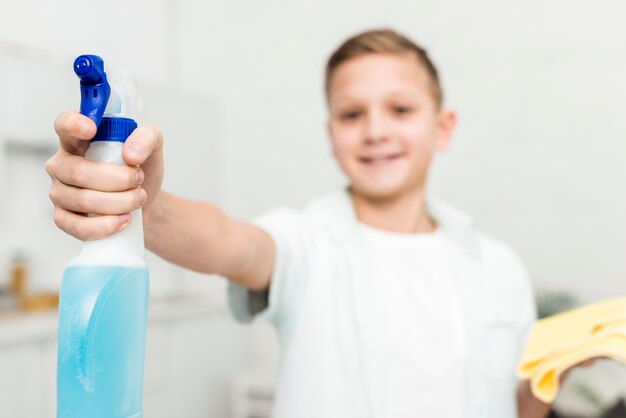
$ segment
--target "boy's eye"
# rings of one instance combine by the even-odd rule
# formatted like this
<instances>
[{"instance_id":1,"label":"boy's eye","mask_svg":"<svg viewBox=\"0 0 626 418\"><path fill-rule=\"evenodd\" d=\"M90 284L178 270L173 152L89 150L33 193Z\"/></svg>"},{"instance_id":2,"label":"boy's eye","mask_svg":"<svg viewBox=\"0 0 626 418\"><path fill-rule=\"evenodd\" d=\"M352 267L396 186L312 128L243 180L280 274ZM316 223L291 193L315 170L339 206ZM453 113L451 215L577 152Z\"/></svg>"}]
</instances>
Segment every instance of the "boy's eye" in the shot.
<instances>
[{"instance_id":1,"label":"boy's eye","mask_svg":"<svg viewBox=\"0 0 626 418\"><path fill-rule=\"evenodd\" d=\"M345 112L340 115L341 120L349 121L352 120L356 120L360 116L360 112L356 111L348 111L350 112Z\"/></svg>"},{"instance_id":2,"label":"boy's eye","mask_svg":"<svg viewBox=\"0 0 626 418\"><path fill-rule=\"evenodd\" d=\"M395 106L393 109L394 113L399 114L397 115L402 115L410 113L412 109L410 107L406 106Z\"/></svg>"}]
</instances>

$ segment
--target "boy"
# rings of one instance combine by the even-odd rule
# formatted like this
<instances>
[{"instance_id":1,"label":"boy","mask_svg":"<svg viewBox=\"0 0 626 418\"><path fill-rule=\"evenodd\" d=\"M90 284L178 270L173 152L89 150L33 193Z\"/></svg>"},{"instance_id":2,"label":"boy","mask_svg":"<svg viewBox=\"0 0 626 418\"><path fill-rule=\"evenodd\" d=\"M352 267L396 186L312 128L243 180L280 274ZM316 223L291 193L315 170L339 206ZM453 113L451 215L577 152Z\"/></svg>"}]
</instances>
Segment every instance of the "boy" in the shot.
<instances>
[{"instance_id":1,"label":"boy","mask_svg":"<svg viewBox=\"0 0 626 418\"><path fill-rule=\"evenodd\" d=\"M54 124L62 145L45 166L52 179L50 196L55 205L54 221L63 230L82 240L98 239L122 230L130 222L129 212L142 206L146 247L167 260L195 271L220 274L230 280L229 294L234 315L243 322L262 315L276 324L284 351L274 414L276 418L311 417L482 417L505 418L517 416L544 417L550 408L533 397L525 383L516 391L515 365L535 317L529 282L520 260L503 244L480 233L470 218L447 205L425 198L425 186L432 155L447 146L455 124L455 114L442 108L443 96L437 72L425 51L398 33L388 30L368 31L346 41L329 59L326 76L326 91L329 114L328 129L334 156L349 180L349 188L313 201L302 213L282 208L263 216L253 224L234 220L212 205L181 199L160 189L163 176L162 137L154 126L140 126L126 142L123 155L129 166L117 167L93 163L81 158L96 130L92 122L73 111L62 114ZM85 217L83 213L101 213L101 217Z\"/></svg>"}]
</instances>

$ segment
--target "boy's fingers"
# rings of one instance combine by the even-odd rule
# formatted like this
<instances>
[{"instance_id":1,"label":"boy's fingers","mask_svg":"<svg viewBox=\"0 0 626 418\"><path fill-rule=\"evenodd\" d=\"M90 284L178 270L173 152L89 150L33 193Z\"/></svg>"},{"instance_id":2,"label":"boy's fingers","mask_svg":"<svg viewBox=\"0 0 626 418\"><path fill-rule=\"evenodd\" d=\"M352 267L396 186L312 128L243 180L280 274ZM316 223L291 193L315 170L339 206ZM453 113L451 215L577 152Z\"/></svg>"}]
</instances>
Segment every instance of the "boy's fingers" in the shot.
<instances>
[{"instance_id":1,"label":"boy's fingers","mask_svg":"<svg viewBox=\"0 0 626 418\"><path fill-rule=\"evenodd\" d=\"M45 167L47 172L53 179L57 179L64 184L81 188L85 188L108 192L114 192L127 190L143 184L144 176L143 172L139 167L121 166L87 160L82 157L74 155L69 155L61 153L54 156L47 161Z\"/></svg>"},{"instance_id":2,"label":"boy's fingers","mask_svg":"<svg viewBox=\"0 0 626 418\"><path fill-rule=\"evenodd\" d=\"M150 125L142 125L133 132L126 141L123 150L123 156L127 164L132 165L139 165L146 161L155 151L159 151L161 149L163 140L160 130L154 126Z\"/></svg>"},{"instance_id":3,"label":"boy's fingers","mask_svg":"<svg viewBox=\"0 0 626 418\"><path fill-rule=\"evenodd\" d=\"M590 359L589 359L582 362L577 365L579 367L587 367L592 366L595 362L595 361L599 359L599 357L595 357Z\"/></svg>"},{"instance_id":4,"label":"boy's fingers","mask_svg":"<svg viewBox=\"0 0 626 418\"><path fill-rule=\"evenodd\" d=\"M71 154L75 154L82 155L90 143L85 141L94 137L97 131L95 124L87 117L75 111L67 111L58 116L54 123L55 130L60 139L61 147Z\"/></svg>"},{"instance_id":5,"label":"boy's fingers","mask_svg":"<svg viewBox=\"0 0 626 418\"><path fill-rule=\"evenodd\" d=\"M54 222L60 229L72 236L84 241L99 239L104 238L120 231L129 224L131 217L128 213L120 215L90 217L65 210L59 207L55 207L54 216Z\"/></svg>"},{"instance_id":6,"label":"boy's fingers","mask_svg":"<svg viewBox=\"0 0 626 418\"><path fill-rule=\"evenodd\" d=\"M120 192L102 192L89 189L85 189L64 185L55 179L49 193L50 198L55 205L69 211L81 213L97 213L100 215L115 215L127 213L139 208L147 198L146 191L140 188L136 188Z\"/></svg>"}]
</instances>

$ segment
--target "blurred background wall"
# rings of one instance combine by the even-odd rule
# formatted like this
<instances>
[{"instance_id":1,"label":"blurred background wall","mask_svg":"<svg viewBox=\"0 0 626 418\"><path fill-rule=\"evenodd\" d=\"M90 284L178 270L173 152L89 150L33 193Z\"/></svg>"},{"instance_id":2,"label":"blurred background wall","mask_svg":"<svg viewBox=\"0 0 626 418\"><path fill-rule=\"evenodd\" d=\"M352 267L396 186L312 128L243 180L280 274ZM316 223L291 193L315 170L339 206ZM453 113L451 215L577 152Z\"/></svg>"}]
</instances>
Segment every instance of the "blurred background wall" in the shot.
<instances>
[{"instance_id":1,"label":"blurred background wall","mask_svg":"<svg viewBox=\"0 0 626 418\"><path fill-rule=\"evenodd\" d=\"M0 283L8 283L10 261L18 252L29 259L32 289L58 289L64 265L81 246L55 228L51 219L52 207L47 198L48 178L42 166L57 144L51 123L60 111L78 106L78 83L70 67L76 55L92 52L135 75L144 104L139 120L160 126L165 134L166 189L186 197L210 201L237 217L249 219L279 204L300 208L313 196L341 187L345 182L331 157L325 130L326 112L322 87L323 68L328 55L346 37L368 28L391 27L402 31L426 47L440 69L448 105L459 113L459 126L449 151L437 158L431 177L430 192L474 215L482 229L510 243L524 258L536 289L569 292L585 303L623 294L626 271L626 140L626 124L622 115L626 106L625 4L621 2L543 1L362 1L194 0L82 1L0 0ZM195 296L216 326L198 325L208 347L218 340L228 349L205 352L214 361L206 368L208 387L222 387L242 370L261 370L270 377L278 362L278 349L273 332L265 323L242 328L231 320L225 307L224 281L182 270L150 256L153 296L160 301ZM227 416L233 409L228 389L221 389L222 398L200 403L188 416ZM220 373L210 368L221 363Z\"/></svg>"}]
</instances>

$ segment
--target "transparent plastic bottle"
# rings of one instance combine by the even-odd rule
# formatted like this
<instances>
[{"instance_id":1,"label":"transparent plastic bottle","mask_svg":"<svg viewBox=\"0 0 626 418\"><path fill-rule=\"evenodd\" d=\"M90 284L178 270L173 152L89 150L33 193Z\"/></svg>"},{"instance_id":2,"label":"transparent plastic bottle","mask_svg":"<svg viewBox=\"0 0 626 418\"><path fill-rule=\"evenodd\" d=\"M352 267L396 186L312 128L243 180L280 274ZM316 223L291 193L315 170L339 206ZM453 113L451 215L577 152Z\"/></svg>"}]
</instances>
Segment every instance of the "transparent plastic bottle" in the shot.
<instances>
[{"instance_id":1,"label":"transparent plastic bottle","mask_svg":"<svg viewBox=\"0 0 626 418\"><path fill-rule=\"evenodd\" d=\"M123 231L104 239L85 242L81 253L68 264L65 270L60 291L57 378L57 418L142 418L142 397L146 322L148 302L149 274L144 258L143 230L141 208L131 213L131 222ZM133 119L135 107L135 84L131 76L120 70L104 72L104 64L98 56L84 55L75 59L74 68L81 81L81 112L91 118L99 128L85 156L89 159L123 166L122 150L125 140L137 125Z\"/></svg>"}]
</instances>

